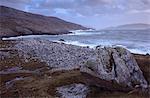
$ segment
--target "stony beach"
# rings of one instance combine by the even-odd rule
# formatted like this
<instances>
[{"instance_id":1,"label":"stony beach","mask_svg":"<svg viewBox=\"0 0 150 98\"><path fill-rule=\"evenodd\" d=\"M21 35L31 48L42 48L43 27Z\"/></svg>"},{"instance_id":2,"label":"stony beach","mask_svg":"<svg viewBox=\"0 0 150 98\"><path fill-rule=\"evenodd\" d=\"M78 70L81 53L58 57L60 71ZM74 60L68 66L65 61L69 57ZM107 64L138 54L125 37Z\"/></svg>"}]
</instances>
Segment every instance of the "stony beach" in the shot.
<instances>
[{"instance_id":1,"label":"stony beach","mask_svg":"<svg viewBox=\"0 0 150 98\"><path fill-rule=\"evenodd\" d=\"M149 69L150 65L149 60L150 62L150 55L144 55L132 54L128 51L120 47L113 48L109 47L97 47L97 49L92 49L87 47L83 47L71 45L67 45L63 43L58 43L45 40L34 40L30 41L26 40L18 40L2 41L1 39L0 44L0 71L1 83L0 87L1 93L2 98L10 97L50 97L48 98L57 97L69 96L71 97L75 96L81 98L89 98L93 97L104 98L113 98L115 97L122 98L123 95L126 98L130 98L134 97L139 98L148 98L149 94L149 85L150 81L149 76L150 71ZM130 69L127 67L130 66Z\"/></svg>"}]
</instances>

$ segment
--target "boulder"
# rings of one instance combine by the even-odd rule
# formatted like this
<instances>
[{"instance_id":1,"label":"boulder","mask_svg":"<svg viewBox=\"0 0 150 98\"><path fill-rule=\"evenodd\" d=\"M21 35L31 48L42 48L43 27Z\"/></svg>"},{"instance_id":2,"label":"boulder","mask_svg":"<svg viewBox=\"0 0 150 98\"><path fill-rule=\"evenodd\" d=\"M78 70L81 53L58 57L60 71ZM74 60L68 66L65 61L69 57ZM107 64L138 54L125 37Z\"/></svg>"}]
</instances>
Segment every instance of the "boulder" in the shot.
<instances>
[{"instance_id":1,"label":"boulder","mask_svg":"<svg viewBox=\"0 0 150 98\"><path fill-rule=\"evenodd\" d=\"M72 85L68 85L60 87L57 88L57 94L58 92L57 96L59 96L61 98L86 98L89 91L89 88L83 84L70 84Z\"/></svg>"},{"instance_id":2,"label":"boulder","mask_svg":"<svg viewBox=\"0 0 150 98\"><path fill-rule=\"evenodd\" d=\"M112 48L108 47L104 47L104 48L99 47L95 50L97 54L97 56L94 58L89 58L86 62L84 66L81 66L80 71L85 74L89 74L89 75L99 79L100 80L106 81L110 81L110 84L117 84L121 85L117 87L119 87L119 89L121 89L120 87L133 89L134 88L136 87L147 88L147 82L143 76L143 74L136 62L133 56L129 51L125 49L120 47ZM91 85L91 83L93 83L98 86L102 87L107 86L102 83L99 82L96 82L95 79L89 79ZM111 88L113 87L108 87ZM108 86L110 86L109 84Z\"/></svg>"}]
</instances>

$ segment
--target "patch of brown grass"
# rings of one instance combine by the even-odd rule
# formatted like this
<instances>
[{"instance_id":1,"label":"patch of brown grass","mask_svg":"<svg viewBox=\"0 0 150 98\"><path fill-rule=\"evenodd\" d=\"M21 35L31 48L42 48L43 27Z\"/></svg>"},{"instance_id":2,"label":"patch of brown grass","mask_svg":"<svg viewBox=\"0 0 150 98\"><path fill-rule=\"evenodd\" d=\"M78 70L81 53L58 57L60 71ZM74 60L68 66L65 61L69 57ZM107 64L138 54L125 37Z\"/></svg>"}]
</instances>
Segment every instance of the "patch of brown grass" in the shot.
<instances>
[{"instance_id":1,"label":"patch of brown grass","mask_svg":"<svg viewBox=\"0 0 150 98\"><path fill-rule=\"evenodd\" d=\"M150 82L150 55L144 55L134 54L134 56L139 66L142 71L144 76L148 82L149 84Z\"/></svg>"},{"instance_id":2,"label":"patch of brown grass","mask_svg":"<svg viewBox=\"0 0 150 98\"><path fill-rule=\"evenodd\" d=\"M85 83L85 79L84 78L81 74L79 70L73 70L71 71L67 71L62 73L60 72L56 73L58 72L54 73L53 73L52 77L52 81L49 83L49 87L48 92L49 94L53 95L57 94L56 93L55 94L56 90L55 88L61 86L67 85L75 83Z\"/></svg>"}]
</instances>

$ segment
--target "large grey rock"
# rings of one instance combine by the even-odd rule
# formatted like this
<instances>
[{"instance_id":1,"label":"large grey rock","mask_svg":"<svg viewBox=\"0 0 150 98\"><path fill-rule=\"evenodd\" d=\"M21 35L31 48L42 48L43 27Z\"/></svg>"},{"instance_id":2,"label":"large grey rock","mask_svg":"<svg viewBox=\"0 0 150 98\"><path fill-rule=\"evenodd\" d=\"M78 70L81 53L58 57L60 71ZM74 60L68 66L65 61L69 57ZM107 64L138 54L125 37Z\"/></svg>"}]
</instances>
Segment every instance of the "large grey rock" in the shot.
<instances>
[{"instance_id":1,"label":"large grey rock","mask_svg":"<svg viewBox=\"0 0 150 98\"><path fill-rule=\"evenodd\" d=\"M147 88L147 82L144 78L142 72L136 62L131 53L127 50L123 48L119 47L113 48L106 47L102 48L98 48L95 50L97 53L95 58L89 58L85 64L85 66L83 66L80 68L81 72L90 74L91 75L103 80L109 81L113 81L117 83L122 85L124 87L134 88L136 86L140 87L139 86L143 88ZM94 79L93 82L94 83L95 83ZM101 84L100 86L102 86Z\"/></svg>"},{"instance_id":2,"label":"large grey rock","mask_svg":"<svg viewBox=\"0 0 150 98\"><path fill-rule=\"evenodd\" d=\"M131 53L127 50L123 48L119 47L114 48L112 47L97 47L96 49L92 49L87 47L82 47L60 43L53 42L44 40L24 40L20 41L17 41L17 44L12 47L12 49L17 50L20 56L27 60L31 58L35 58L40 60L42 62L46 62L48 66L49 67L53 70L70 70L78 68L80 68L81 72L105 81L113 81L112 84L118 84L124 87L134 88L135 87L139 86L143 88L147 88L147 83L145 79L141 70L140 69ZM101 82L97 82L96 83L94 79L89 82L93 85L101 86ZM103 82L102 85L104 86Z\"/></svg>"},{"instance_id":3,"label":"large grey rock","mask_svg":"<svg viewBox=\"0 0 150 98\"><path fill-rule=\"evenodd\" d=\"M58 95L56 96L59 96L61 98L86 98L87 95L89 91L89 89L86 85L82 84L70 84L72 85L68 85L62 86L57 88L57 91Z\"/></svg>"}]
</instances>

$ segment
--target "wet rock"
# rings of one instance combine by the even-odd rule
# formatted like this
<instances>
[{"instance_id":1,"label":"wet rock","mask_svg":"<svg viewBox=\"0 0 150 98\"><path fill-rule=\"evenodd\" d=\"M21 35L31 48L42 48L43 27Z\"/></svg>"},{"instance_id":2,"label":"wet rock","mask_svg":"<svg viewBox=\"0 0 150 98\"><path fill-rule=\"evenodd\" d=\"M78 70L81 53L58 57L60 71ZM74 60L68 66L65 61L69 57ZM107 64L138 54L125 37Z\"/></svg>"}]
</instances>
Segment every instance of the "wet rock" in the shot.
<instances>
[{"instance_id":1,"label":"wet rock","mask_svg":"<svg viewBox=\"0 0 150 98\"><path fill-rule=\"evenodd\" d=\"M59 39L59 41L64 41L62 42L66 41L63 39Z\"/></svg>"}]
</instances>

